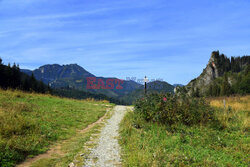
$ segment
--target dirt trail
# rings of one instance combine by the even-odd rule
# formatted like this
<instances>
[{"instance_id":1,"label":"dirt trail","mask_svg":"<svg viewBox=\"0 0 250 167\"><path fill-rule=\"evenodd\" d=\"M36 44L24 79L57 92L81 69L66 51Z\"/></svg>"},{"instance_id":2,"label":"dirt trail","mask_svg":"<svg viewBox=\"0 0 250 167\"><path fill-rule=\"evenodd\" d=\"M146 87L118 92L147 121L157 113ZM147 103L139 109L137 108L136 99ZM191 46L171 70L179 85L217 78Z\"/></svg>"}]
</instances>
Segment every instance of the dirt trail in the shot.
<instances>
[{"instance_id":1,"label":"dirt trail","mask_svg":"<svg viewBox=\"0 0 250 167\"><path fill-rule=\"evenodd\" d=\"M58 144L53 146L46 152L42 154L35 156L36 157L26 159L25 161L20 164L16 165L16 167L28 167L33 163L41 159L53 157L51 156L56 154L58 155L62 155L66 154L61 150L61 147L69 140L71 140L69 139L67 140L65 140ZM91 129L93 127L98 124L102 122L108 112L107 111L105 115L95 122L89 125L85 128L79 131L79 133L85 133Z\"/></svg>"},{"instance_id":2,"label":"dirt trail","mask_svg":"<svg viewBox=\"0 0 250 167\"><path fill-rule=\"evenodd\" d=\"M116 106L113 110L114 113L110 119L108 119L103 128L101 131L97 146L91 150L91 152L86 159L87 159L85 163L84 167L94 167L117 166L121 166L120 149L120 147L118 141L119 131L118 133L119 128L119 124L123 118L126 112L128 107L124 106Z\"/></svg>"}]
</instances>

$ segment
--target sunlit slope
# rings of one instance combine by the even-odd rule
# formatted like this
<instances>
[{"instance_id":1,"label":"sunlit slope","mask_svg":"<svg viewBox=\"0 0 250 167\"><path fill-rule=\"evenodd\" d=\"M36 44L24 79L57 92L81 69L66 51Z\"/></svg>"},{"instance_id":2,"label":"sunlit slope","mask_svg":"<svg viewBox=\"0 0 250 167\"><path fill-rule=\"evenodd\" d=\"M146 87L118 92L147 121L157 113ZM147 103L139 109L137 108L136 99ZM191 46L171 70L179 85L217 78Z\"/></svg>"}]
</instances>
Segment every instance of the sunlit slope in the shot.
<instances>
[{"instance_id":1,"label":"sunlit slope","mask_svg":"<svg viewBox=\"0 0 250 167\"><path fill-rule=\"evenodd\" d=\"M47 150L49 145L56 141L68 138L74 135L77 129L81 129L94 122L104 115L108 107L113 106L107 102L103 101L98 102L94 101L84 101L55 97L50 95L32 94L19 91L9 91L0 90L0 166L12 166L18 162L23 160L28 156L39 154Z\"/></svg>"}]
</instances>

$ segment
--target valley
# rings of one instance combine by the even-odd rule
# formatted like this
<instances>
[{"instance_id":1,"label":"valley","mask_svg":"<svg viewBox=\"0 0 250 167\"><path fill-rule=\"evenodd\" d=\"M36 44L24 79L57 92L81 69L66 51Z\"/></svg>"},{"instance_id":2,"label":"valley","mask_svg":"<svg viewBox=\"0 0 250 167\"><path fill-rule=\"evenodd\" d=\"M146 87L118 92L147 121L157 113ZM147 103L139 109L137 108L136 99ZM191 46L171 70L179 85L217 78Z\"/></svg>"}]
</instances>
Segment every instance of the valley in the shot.
<instances>
[{"instance_id":1,"label":"valley","mask_svg":"<svg viewBox=\"0 0 250 167\"><path fill-rule=\"evenodd\" d=\"M0 64L0 71L2 79L0 93L0 147L1 151L0 158L0 166L7 167L17 166L21 167L32 166L30 167L68 166L72 167L89 166L221 166L225 164L229 166L247 166L249 150L249 95L250 91L249 56L234 58L229 59L218 52L212 52L210 60L200 76L191 81L187 85L175 84L175 86L163 81L147 82L147 95L144 86L133 81L126 81L115 78L96 77L76 64L64 65L45 65L34 71L26 70L20 70L14 63L13 67ZM117 105L119 104L134 105L130 107Z\"/></svg>"},{"instance_id":2,"label":"valley","mask_svg":"<svg viewBox=\"0 0 250 167\"><path fill-rule=\"evenodd\" d=\"M0 0L0 167L250 167L250 18L250 0L182 0L178 1L164 0Z\"/></svg>"}]
</instances>

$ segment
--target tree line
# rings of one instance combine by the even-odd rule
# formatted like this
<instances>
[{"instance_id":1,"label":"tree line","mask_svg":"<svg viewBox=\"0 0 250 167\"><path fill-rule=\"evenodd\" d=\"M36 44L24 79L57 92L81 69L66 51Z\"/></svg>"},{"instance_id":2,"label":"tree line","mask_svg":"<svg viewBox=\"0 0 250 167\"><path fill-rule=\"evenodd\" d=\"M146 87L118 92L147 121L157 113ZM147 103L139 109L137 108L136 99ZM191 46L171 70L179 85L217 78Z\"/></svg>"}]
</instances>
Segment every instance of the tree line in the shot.
<instances>
[{"instance_id":1,"label":"tree line","mask_svg":"<svg viewBox=\"0 0 250 167\"><path fill-rule=\"evenodd\" d=\"M228 96L234 94L242 94L242 95L250 93L250 65L248 65L243 71L238 73L234 73L231 71L224 74L223 76L216 79L210 84L208 90L206 94L208 96Z\"/></svg>"},{"instance_id":2,"label":"tree line","mask_svg":"<svg viewBox=\"0 0 250 167\"><path fill-rule=\"evenodd\" d=\"M52 89L51 94L57 96L70 98L79 99L86 99L91 98L97 100L106 100L112 103L114 103L120 105L127 105L128 103L122 100L114 98L109 97L103 94L99 94L83 91L67 87L63 87L61 88L56 88Z\"/></svg>"},{"instance_id":3,"label":"tree line","mask_svg":"<svg viewBox=\"0 0 250 167\"><path fill-rule=\"evenodd\" d=\"M33 91L38 93L42 93L49 92L51 91L50 87L46 85L41 81L36 80L33 74L31 75L33 76L28 76L28 75L21 72L20 71L19 65L17 65L14 63L11 67L10 62L7 66L2 63L2 59L0 57L0 87L4 89L10 88L14 89L18 89L26 91Z\"/></svg>"},{"instance_id":4,"label":"tree line","mask_svg":"<svg viewBox=\"0 0 250 167\"><path fill-rule=\"evenodd\" d=\"M222 76L225 72L229 72L238 73L245 69L248 64L249 66L250 62L250 56L235 57L231 57L231 59L227 58L224 54L220 54L220 52L218 51L213 51L212 54L214 56L215 60L216 67L218 70L220 76Z\"/></svg>"},{"instance_id":5,"label":"tree line","mask_svg":"<svg viewBox=\"0 0 250 167\"><path fill-rule=\"evenodd\" d=\"M10 88L13 89L17 89L30 92L44 93L48 93L56 96L63 97L78 99L83 99L92 98L96 100L107 100L111 102L111 103L120 104L126 104L124 101L116 99L117 98L112 98L102 94L97 94L65 87L66 88L52 88L48 85L44 84L42 81L38 81L33 74L30 76L20 71L19 65L17 65L14 63L11 67L10 63L7 65L3 65L1 57L0 60L0 86L2 89L6 89Z\"/></svg>"}]
</instances>

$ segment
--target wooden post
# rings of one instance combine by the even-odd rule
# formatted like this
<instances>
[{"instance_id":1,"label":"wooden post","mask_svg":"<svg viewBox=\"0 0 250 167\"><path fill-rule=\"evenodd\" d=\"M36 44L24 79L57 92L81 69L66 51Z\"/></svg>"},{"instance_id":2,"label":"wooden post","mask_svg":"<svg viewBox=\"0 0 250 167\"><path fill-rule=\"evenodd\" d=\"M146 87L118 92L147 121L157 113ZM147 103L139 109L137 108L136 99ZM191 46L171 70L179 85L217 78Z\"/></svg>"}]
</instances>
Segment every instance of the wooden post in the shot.
<instances>
[{"instance_id":1,"label":"wooden post","mask_svg":"<svg viewBox=\"0 0 250 167\"><path fill-rule=\"evenodd\" d=\"M226 108L226 101L227 100L223 99L224 107L225 110Z\"/></svg>"},{"instance_id":2,"label":"wooden post","mask_svg":"<svg viewBox=\"0 0 250 167\"><path fill-rule=\"evenodd\" d=\"M145 96L147 93L147 82L148 80L146 76L145 75L144 82L144 90Z\"/></svg>"}]
</instances>

